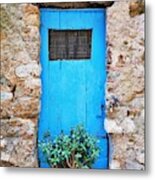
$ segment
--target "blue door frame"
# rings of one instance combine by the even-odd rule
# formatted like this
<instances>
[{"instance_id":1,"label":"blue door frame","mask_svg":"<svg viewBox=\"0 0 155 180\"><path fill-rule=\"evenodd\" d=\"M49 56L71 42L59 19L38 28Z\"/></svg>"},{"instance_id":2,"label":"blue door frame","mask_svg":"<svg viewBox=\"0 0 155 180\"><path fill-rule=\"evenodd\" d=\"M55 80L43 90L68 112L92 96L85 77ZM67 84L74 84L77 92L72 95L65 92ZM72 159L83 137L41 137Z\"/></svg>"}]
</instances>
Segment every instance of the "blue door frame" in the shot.
<instances>
[{"instance_id":1,"label":"blue door frame","mask_svg":"<svg viewBox=\"0 0 155 180\"><path fill-rule=\"evenodd\" d=\"M38 139L42 140L45 132L49 131L54 139L63 130L66 134L78 124L83 124L88 132L99 139L100 154L93 167L96 169L108 169L108 142L107 135L104 128L104 124L105 114L104 110L105 102L105 92L106 70L106 56L105 58L106 50L106 13L104 9L73 9L69 10L49 9L41 9L41 54L40 56L42 68L42 75L41 73L42 85L41 108L39 123ZM88 60L83 59L79 60L65 60L49 61L49 37L48 33L49 29L66 30L73 30L92 29L92 40L91 56ZM42 153L39 151L39 157L40 167L44 168L48 166Z\"/></svg>"}]
</instances>

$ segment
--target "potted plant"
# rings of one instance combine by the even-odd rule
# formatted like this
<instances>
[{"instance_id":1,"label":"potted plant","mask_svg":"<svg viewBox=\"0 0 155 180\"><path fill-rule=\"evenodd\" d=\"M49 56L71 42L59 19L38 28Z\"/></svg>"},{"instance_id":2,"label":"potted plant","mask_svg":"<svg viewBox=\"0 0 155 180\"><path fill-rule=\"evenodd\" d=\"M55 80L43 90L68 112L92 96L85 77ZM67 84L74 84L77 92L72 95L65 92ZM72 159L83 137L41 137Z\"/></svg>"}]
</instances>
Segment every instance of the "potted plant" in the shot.
<instances>
[{"instance_id":1,"label":"potted plant","mask_svg":"<svg viewBox=\"0 0 155 180\"><path fill-rule=\"evenodd\" d=\"M89 134L84 128L82 125L78 125L78 126L70 131L69 135L65 135L63 132L53 140L51 140L51 136L46 134L46 135L45 139L41 142L40 141L39 146L41 150L45 156L48 163L50 167L55 168L91 168L99 154L99 149L97 145L97 139Z\"/></svg>"}]
</instances>

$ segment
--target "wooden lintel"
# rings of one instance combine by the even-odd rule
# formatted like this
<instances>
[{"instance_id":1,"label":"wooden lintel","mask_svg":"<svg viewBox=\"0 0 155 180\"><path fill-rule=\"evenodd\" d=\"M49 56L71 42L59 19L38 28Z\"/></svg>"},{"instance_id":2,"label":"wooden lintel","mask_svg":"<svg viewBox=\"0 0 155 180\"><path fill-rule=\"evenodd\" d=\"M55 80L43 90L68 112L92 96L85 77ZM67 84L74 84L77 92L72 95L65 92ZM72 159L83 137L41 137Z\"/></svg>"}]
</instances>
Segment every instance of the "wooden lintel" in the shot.
<instances>
[{"instance_id":1,"label":"wooden lintel","mask_svg":"<svg viewBox=\"0 0 155 180\"><path fill-rule=\"evenodd\" d=\"M78 8L106 8L112 6L112 3L113 5L114 1L101 1L103 2L99 1L93 2L94 1L90 1L88 2L55 2L39 3L33 3L36 5L40 8L59 8L63 9Z\"/></svg>"}]
</instances>

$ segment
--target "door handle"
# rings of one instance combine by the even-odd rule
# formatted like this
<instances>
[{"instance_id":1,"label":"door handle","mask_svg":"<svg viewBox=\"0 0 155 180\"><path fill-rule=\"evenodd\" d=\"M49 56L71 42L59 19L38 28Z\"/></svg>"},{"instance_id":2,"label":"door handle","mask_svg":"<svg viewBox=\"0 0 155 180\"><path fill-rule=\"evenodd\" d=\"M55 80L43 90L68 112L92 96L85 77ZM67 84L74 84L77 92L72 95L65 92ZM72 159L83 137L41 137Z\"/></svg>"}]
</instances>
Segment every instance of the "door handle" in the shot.
<instances>
[{"instance_id":1,"label":"door handle","mask_svg":"<svg viewBox=\"0 0 155 180\"><path fill-rule=\"evenodd\" d=\"M101 111L103 114L105 107L105 105L103 104L101 104Z\"/></svg>"},{"instance_id":2,"label":"door handle","mask_svg":"<svg viewBox=\"0 0 155 180\"><path fill-rule=\"evenodd\" d=\"M100 119L101 118L103 118L104 111L105 109L105 105L103 104L102 103L100 107L101 111L101 115L97 115L96 117Z\"/></svg>"}]
</instances>

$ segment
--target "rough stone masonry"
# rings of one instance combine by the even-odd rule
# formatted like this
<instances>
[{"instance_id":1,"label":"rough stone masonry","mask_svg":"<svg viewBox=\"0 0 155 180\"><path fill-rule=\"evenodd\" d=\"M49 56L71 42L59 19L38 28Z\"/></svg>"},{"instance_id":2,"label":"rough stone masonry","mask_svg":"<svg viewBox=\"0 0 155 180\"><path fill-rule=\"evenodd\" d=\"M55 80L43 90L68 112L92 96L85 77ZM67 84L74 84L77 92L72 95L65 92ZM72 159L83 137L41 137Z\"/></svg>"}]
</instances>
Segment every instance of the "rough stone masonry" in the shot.
<instances>
[{"instance_id":1,"label":"rough stone masonry","mask_svg":"<svg viewBox=\"0 0 155 180\"><path fill-rule=\"evenodd\" d=\"M107 10L107 41L108 45L107 50L107 75L108 75L106 88L107 92L106 94L107 98L107 118L105 122L105 127L110 136L111 143L110 164L110 169L144 169L145 162L144 161L145 152L144 145L144 1L122 1L120 2L115 2L114 5Z\"/></svg>"},{"instance_id":2,"label":"rough stone masonry","mask_svg":"<svg viewBox=\"0 0 155 180\"><path fill-rule=\"evenodd\" d=\"M37 128L38 116L40 109L40 91L41 87L39 57L40 46L39 21L39 10L37 7L30 4L2 4L1 7L1 66L1 157L2 165L10 166L27 167L37 167L37 147L36 143L37 137Z\"/></svg>"},{"instance_id":3,"label":"rough stone masonry","mask_svg":"<svg viewBox=\"0 0 155 180\"><path fill-rule=\"evenodd\" d=\"M41 71L40 60L40 35L39 31L40 23L39 6L31 4L2 4L0 14L1 18L0 22L1 26L0 36L1 78L1 133L0 137L1 143L0 147L1 153L1 166L34 167L38 167L37 150L37 133L38 117L40 110L41 82L40 75ZM109 163L110 169L144 169L145 165L144 157L145 153L144 144L144 2L140 0L130 1L116 1L111 7L107 8L107 71L106 98L107 116L104 124L110 139L110 161Z\"/></svg>"}]
</instances>

